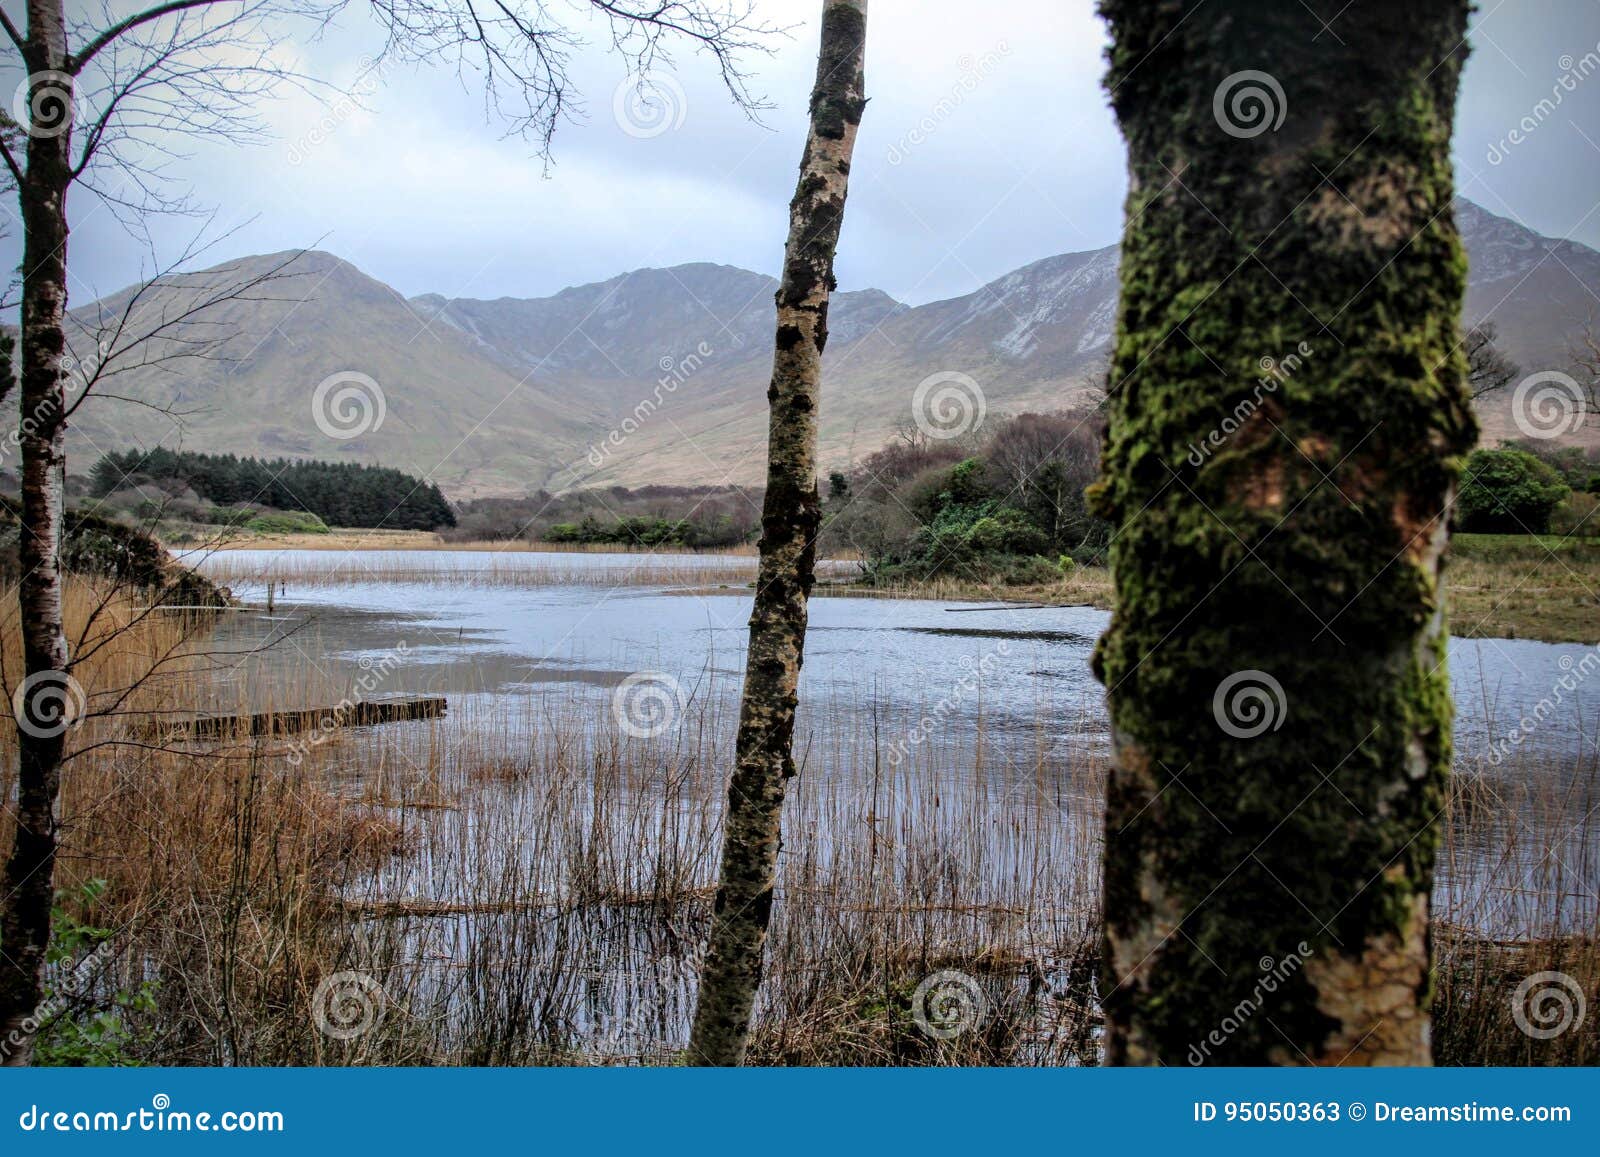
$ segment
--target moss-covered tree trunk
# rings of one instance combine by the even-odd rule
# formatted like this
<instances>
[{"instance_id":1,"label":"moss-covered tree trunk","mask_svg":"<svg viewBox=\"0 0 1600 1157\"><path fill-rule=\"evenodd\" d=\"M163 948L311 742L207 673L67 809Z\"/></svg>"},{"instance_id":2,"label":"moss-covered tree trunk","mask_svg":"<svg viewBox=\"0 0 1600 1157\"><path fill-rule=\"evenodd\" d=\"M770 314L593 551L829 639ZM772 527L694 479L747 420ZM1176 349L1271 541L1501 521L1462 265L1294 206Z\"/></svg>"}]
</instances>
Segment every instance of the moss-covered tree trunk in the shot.
<instances>
[{"instance_id":1,"label":"moss-covered tree trunk","mask_svg":"<svg viewBox=\"0 0 1600 1157\"><path fill-rule=\"evenodd\" d=\"M810 130L801 161L779 290L773 371L767 397L770 405L768 464L758 573L736 747L736 765L730 782L718 889L690 1044L690 1061L706 1065L737 1065L744 1057L762 965L780 848L780 820L788 779L793 776L792 742L817 534L821 517L816 468L817 420L834 255L843 218L852 151L865 102L863 71L867 0L824 0L818 67L810 105Z\"/></svg>"},{"instance_id":2,"label":"moss-covered tree trunk","mask_svg":"<svg viewBox=\"0 0 1600 1157\"><path fill-rule=\"evenodd\" d=\"M1109 697L1116 749L1106 824L1104 996L1111 1063L1426 1063L1429 1059L1429 905L1439 816L1452 747L1439 564L1455 476L1475 436L1457 338L1466 264L1452 214L1451 134L1468 0L1353 5L1325 29L1303 4L1101 0L1113 37L1108 87L1130 151L1130 185L1104 474L1094 501L1118 528L1112 551L1118 609L1095 659Z\"/></svg>"},{"instance_id":3,"label":"moss-covered tree trunk","mask_svg":"<svg viewBox=\"0 0 1600 1157\"><path fill-rule=\"evenodd\" d=\"M31 131L26 144L27 165L17 189L24 231L20 341L20 404L21 492L18 589L24 676L11 703L18 725L19 767L14 840L0 889L0 1063L25 1066L32 1056L32 1019L42 1000L58 841L56 810L65 737L74 698L63 626L60 551L64 507L63 472L66 421L63 370L67 240L66 193L71 181L70 84L65 78L66 34L62 0L30 0L24 57L35 86L29 97L36 110L61 116L62 131Z\"/></svg>"}]
</instances>

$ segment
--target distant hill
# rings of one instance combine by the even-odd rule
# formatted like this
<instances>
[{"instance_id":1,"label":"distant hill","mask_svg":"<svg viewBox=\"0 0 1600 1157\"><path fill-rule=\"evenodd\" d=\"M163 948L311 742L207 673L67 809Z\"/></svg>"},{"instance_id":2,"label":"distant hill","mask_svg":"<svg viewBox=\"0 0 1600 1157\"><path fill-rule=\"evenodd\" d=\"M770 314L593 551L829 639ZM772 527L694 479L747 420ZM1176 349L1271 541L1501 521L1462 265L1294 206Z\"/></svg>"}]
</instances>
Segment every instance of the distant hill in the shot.
<instances>
[{"instance_id":1,"label":"distant hill","mask_svg":"<svg viewBox=\"0 0 1600 1157\"><path fill-rule=\"evenodd\" d=\"M606 484L760 484L776 282L760 272L702 263L633 272L538 299L406 298L331 254L312 251L292 264L293 274L208 314L210 333L236 333L217 359L165 362L118 376L113 392L181 412L181 419L106 398L80 410L71 452L84 469L105 450L164 445L169 448L380 463L432 478L454 498ZM1094 395L1115 323L1118 250L1114 247L1044 258L958 298L910 308L876 289L838 293L831 306L822 421L823 460L830 468L871 452L911 418L911 393L929 373L958 371L980 382L990 413L1054 408ZM1600 312L1600 253L1575 243L1551 240L1463 200L1458 213L1470 260L1469 321L1494 320L1504 349L1529 370L1561 367L1573 332ZM319 383L345 370L368 375L384 390L384 423L348 440L329 437L313 420L312 395ZM287 254L241 259L149 292L150 309L167 310L212 286L276 266ZM126 293L74 312L87 333L128 299ZM1487 434L1509 435L1509 390L1485 409Z\"/></svg>"}]
</instances>

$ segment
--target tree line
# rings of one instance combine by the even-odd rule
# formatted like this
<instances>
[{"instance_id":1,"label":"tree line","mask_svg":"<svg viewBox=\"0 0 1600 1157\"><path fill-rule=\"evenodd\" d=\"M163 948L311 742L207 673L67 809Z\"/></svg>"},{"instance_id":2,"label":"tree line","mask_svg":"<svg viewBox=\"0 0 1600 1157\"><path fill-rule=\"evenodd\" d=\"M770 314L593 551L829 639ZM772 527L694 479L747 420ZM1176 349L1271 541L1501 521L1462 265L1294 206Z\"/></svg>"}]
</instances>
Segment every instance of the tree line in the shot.
<instances>
[{"instance_id":1,"label":"tree line","mask_svg":"<svg viewBox=\"0 0 1600 1157\"><path fill-rule=\"evenodd\" d=\"M429 530L456 525L455 513L436 484L391 467L311 460L269 459L158 449L150 451L131 450L104 454L91 470L91 491L100 498L141 482L178 483L206 501L227 508L264 506L313 514L332 526Z\"/></svg>"},{"instance_id":2,"label":"tree line","mask_svg":"<svg viewBox=\"0 0 1600 1157\"><path fill-rule=\"evenodd\" d=\"M675 545L693 548L724 548L753 542L759 532L761 493L737 486L681 486L657 484L631 488L620 486L575 490L557 494L541 489L520 497L490 497L470 499L458 504L456 527L444 536L453 541L528 541L635 546Z\"/></svg>"}]
</instances>

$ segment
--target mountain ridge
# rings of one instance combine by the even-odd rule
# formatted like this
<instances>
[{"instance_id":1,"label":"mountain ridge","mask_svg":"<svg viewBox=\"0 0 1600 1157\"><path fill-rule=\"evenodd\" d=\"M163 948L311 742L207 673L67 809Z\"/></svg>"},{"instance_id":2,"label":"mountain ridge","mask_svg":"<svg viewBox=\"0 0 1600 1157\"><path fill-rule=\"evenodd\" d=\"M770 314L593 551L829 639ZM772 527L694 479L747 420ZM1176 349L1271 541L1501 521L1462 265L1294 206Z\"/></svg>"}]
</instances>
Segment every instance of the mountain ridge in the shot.
<instances>
[{"instance_id":1,"label":"mountain ridge","mask_svg":"<svg viewBox=\"0 0 1600 1157\"><path fill-rule=\"evenodd\" d=\"M113 392L148 404L114 411L105 399L83 408L74 435L73 456L159 444L217 451L380 462L432 477L454 498L610 484L760 482L776 278L714 261L641 268L542 297L481 299L424 294L408 298L333 253L314 249L296 257L292 274L249 300L226 302L209 318L214 330L233 333L214 358L125 373ZM1114 330L1119 246L1042 257L960 296L912 306L874 288L835 292L831 301L820 436L825 469L861 458L910 422L912 391L932 373L963 376L980 383L990 413L1054 408L1092 398ZM1600 253L1571 241L1547 238L1462 199L1457 214L1469 254L1468 321L1495 320L1504 350L1530 372L1563 355L1575 329L1600 311ZM318 385L339 374L366 375L382 390L383 422L352 437L330 436L316 423L310 401ZM268 270L294 253L241 257L145 295L158 302ZM76 310L75 348L133 289ZM1510 436L1509 391L1482 414L1489 436Z\"/></svg>"}]
</instances>

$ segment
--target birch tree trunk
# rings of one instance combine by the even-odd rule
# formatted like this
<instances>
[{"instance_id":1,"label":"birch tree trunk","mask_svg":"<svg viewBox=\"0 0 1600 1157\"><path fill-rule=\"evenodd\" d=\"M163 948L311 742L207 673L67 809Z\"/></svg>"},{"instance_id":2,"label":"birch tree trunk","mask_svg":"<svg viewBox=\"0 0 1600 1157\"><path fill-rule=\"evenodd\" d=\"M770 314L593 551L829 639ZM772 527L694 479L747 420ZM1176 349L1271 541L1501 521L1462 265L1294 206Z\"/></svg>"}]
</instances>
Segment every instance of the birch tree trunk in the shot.
<instances>
[{"instance_id":1,"label":"birch tree trunk","mask_svg":"<svg viewBox=\"0 0 1600 1157\"><path fill-rule=\"evenodd\" d=\"M63 625L59 546L62 529L65 399L62 376L67 246L66 191L71 181L71 83L65 71L66 38L62 0L29 0L26 63L34 83L30 97L36 109L58 101L63 131L32 132L27 142L27 168L18 190L25 233L20 345L21 518L19 599L25 675L14 704L20 750L15 842L5 870L3 916L0 920L0 1042L19 1041L0 1053L6 1065L26 1065L32 1057L32 1040L24 1025L42 1001L58 839L56 810L70 690Z\"/></svg>"},{"instance_id":2,"label":"birch tree trunk","mask_svg":"<svg viewBox=\"0 0 1600 1157\"><path fill-rule=\"evenodd\" d=\"M1121 1064L1416 1064L1429 1062L1429 899L1452 734L1440 565L1455 477L1475 438L1457 333L1466 266L1452 211L1451 135L1468 0L1353 6L1326 28L1303 5L1244 0L1101 0L1113 37L1108 85L1131 155L1106 462L1094 501L1119 529L1112 548L1117 610L1095 660L1108 691L1116 751L1105 833L1105 986L1109 1061Z\"/></svg>"},{"instance_id":3,"label":"birch tree trunk","mask_svg":"<svg viewBox=\"0 0 1600 1157\"><path fill-rule=\"evenodd\" d=\"M737 1066L745 1055L755 997L760 981L781 840L780 820L788 779L794 775L792 740L821 507L816 474L817 418L834 255L842 223L852 151L865 102L863 69L867 0L824 0L818 68L810 105L811 122L794 197L782 279L776 295L777 323L771 384L768 462L759 565L736 747L736 763L728 795L719 884L689 1049L692 1064Z\"/></svg>"}]
</instances>

